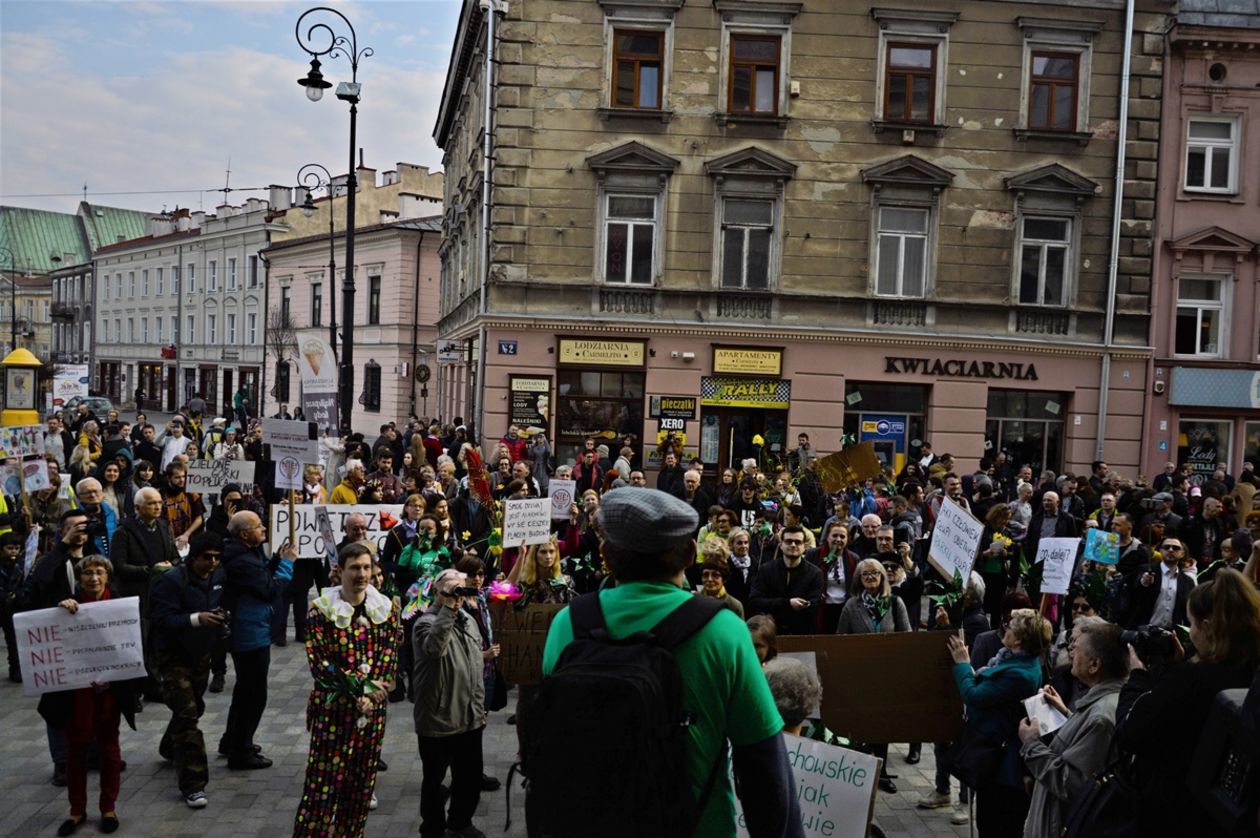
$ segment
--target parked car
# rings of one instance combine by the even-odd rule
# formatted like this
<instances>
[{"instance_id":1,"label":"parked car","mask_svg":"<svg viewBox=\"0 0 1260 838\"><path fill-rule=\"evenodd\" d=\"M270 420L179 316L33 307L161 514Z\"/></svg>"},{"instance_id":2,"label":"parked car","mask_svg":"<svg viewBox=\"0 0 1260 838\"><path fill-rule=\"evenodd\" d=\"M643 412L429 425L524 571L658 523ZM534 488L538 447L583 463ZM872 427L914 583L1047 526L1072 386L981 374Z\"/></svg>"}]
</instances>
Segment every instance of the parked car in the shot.
<instances>
[{"instance_id":1,"label":"parked car","mask_svg":"<svg viewBox=\"0 0 1260 838\"><path fill-rule=\"evenodd\" d=\"M77 396L68 400L62 409L68 413L75 413L80 403L86 403L93 414L103 421L106 417L109 411L115 409L114 404L107 397L91 396Z\"/></svg>"}]
</instances>

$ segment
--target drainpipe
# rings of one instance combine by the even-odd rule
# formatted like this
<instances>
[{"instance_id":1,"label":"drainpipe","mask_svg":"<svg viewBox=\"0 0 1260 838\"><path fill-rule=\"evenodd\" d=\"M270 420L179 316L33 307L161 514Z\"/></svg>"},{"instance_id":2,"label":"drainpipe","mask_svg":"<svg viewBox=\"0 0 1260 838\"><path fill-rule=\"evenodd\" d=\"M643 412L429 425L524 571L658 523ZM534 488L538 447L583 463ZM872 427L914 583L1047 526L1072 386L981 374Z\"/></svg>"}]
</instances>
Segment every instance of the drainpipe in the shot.
<instances>
[{"instance_id":1,"label":"drainpipe","mask_svg":"<svg viewBox=\"0 0 1260 838\"><path fill-rule=\"evenodd\" d=\"M260 418L268 416L267 399L268 341L269 301L269 281L270 263L269 258L262 250L270 246L270 234L267 232L267 240L257 254L264 267L263 286L264 298L262 324L262 357L259 388L259 406ZM275 398L277 410L279 413L279 393Z\"/></svg>"},{"instance_id":2,"label":"drainpipe","mask_svg":"<svg viewBox=\"0 0 1260 838\"><path fill-rule=\"evenodd\" d=\"M183 393L183 385L180 366L181 354L181 343L180 338L183 320L182 305L185 278L183 274L183 247L182 243L177 246L177 254L176 277L172 279L176 286L176 293L177 313L175 327L172 335L172 339L176 354L175 363L175 390L177 395L175 409L185 404L188 399Z\"/></svg>"},{"instance_id":3,"label":"drainpipe","mask_svg":"<svg viewBox=\"0 0 1260 838\"><path fill-rule=\"evenodd\" d=\"M493 170L493 121L494 63L496 0L483 0L481 7L486 12L486 38L484 72L483 172L481 215L482 249L483 253L478 314L481 321L478 330L478 348L479 354L474 391L476 402L476 434L484 434L485 394L485 369L487 330L485 322L491 251L490 218L491 185Z\"/></svg>"},{"instance_id":4,"label":"drainpipe","mask_svg":"<svg viewBox=\"0 0 1260 838\"><path fill-rule=\"evenodd\" d=\"M422 228L416 248L416 255L413 304L412 333L411 367L415 367L418 348L418 309L421 255L425 232ZM410 399L410 415L419 416L416 412L416 370L411 368Z\"/></svg>"},{"instance_id":5,"label":"drainpipe","mask_svg":"<svg viewBox=\"0 0 1260 838\"><path fill-rule=\"evenodd\" d=\"M1126 0L1123 62L1122 60L1113 209L1102 362L1101 366L1095 459L1104 460L1111 365L1118 277L1118 251L1124 190L1129 98L1135 0Z\"/></svg>"}]
</instances>

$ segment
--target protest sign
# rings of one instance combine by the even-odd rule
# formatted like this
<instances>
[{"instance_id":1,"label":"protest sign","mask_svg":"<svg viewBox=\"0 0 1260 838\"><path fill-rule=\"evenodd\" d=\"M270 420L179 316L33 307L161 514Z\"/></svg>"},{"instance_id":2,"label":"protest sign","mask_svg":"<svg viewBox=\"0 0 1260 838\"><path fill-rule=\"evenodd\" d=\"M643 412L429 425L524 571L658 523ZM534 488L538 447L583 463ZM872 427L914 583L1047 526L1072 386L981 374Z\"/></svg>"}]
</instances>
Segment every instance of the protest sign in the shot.
<instances>
[{"instance_id":1,"label":"protest sign","mask_svg":"<svg viewBox=\"0 0 1260 838\"><path fill-rule=\"evenodd\" d=\"M506 548L544 543L550 540L551 502L550 498L525 498L505 500L502 546Z\"/></svg>"},{"instance_id":2,"label":"protest sign","mask_svg":"<svg viewBox=\"0 0 1260 838\"><path fill-rule=\"evenodd\" d=\"M325 553L330 567L339 564L336 548L337 540L333 535L330 519L327 506L320 505L315 507L315 514L317 531L323 540L325 547Z\"/></svg>"},{"instance_id":3,"label":"protest sign","mask_svg":"<svg viewBox=\"0 0 1260 838\"><path fill-rule=\"evenodd\" d=\"M301 338L298 362L301 385L301 401L303 414L322 431L331 434L337 431L339 420L338 395L338 366L335 354L329 344L318 336L311 335Z\"/></svg>"},{"instance_id":4,"label":"protest sign","mask_svg":"<svg viewBox=\"0 0 1260 838\"><path fill-rule=\"evenodd\" d=\"M1080 538L1043 538L1039 543L1035 561L1043 564L1041 585L1040 590L1041 594L1067 594L1078 546L1080 542Z\"/></svg>"},{"instance_id":5,"label":"protest sign","mask_svg":"<svg viewBox=\"0 0 1260 838\"><path fill-rule=\"evenodd\" d=\"M398 504L360 505L332 505L321 507L309 504L298 504L293 507L295 522L294 530L299 559L322 559L327 555L326 534L321 533L317 510L326 509L334 549L344 536L344 519L355 511L364 514L368 522L367 539L376 545L379 552L383 547L387 531L401 517L403 506ZM271 506L270 543L273 549L289 540L289 508L287 504L275 504Z\"/></svg>"},{"instance_id":6,"label":"protest sign","mask_svg":"<svg viewBox=\"0 0 1260 838\"><path fill-rule=\"evenodd\" d=\"M786 735L784 741L795 780L803 833L808 838L866 838L874 811L875 797L882 761L874 756L798 736ZM749 834L741 802L736 798L736 838L747 838Z\"/></svg>"},{"instance_id":7,"label":"protest sign","mask_svg":"<svg viewBox=\"0 0 1260 838\"><path fill-rule=\"evenodd\" d=\"M223 486L230 483L239 484L243 495L251 495L253 491L255 463L251 461L223 459L215 460L190 460L186 474L186 491L208 496L218 496Z\"/></svg>"},{"instance_id":8,"label":"protest sign","mask_svg":"<svg viewBox=\"0 0 1260 838\"><path fill-rule=\"evenodd\" d=\"M882 468L874 449L874 441L867 441L819 459L814 462L814 469L827 492L834 493L862 483L867 479L880 476Z\"/></svg>"},{"instance_id":9,"label":"protest sign","mask_svg":"<svg viewBox=\"0 0 1260 838\"><path fill-rule=\"evenodd\" d=\"M575 501L576 481L551 478L548 489L551 505L551 519L568 519L572 505Z\"/></svg>"},{"instance_id":10,"label":"protest sign","mask_svg":"<svg viewBox=\"0 0 1260 838\"><path fill-rule=\"evenodd\" d=\"M42 527L38 524L33 524L24 544L23 575L28 577L36 560L39 550L39 538Z\"/></svg>"},{"instance_id":11,"label":"protest sign","mask_svg":"<svg viewBox=\"0 0 1260 838\"><path fill-rule=\"evenodd\" d=\"M75 689L101 683L145 677L138 597L80 604L75 615L59 607L14 614L14 627L23 677L23 692L28 696Z\"/></svg>"},{"instance_id":12,"label":"protest sign","mask_svg":"<svg viewBox=\"0 0 1260 838\"><path fill-rule=\"evenodd\" d=\"M29 493L43 490L51 487L51 483L46 462L42 457L21 462L15 462L0 468L0 481L4 494L17 497L24 491Z\"/></svg>"},{"instance_id":13,"label":"protest sign","mask_svg":"<svg viewBox=\"0 0 1260 838\"><path fill-rule=\"evenodd\" d=\"M543 604L531 604L519 609L513 602L491 601L490 606L493 623L495 629L494 638L501 648L498 664L503 677L510 683L518 685L532 685L540 682L542 674L542 656L547 634L554 616L565 606L553 603Z\"/></svg>"},{"instance_id":14,"label":"protest sign","mask_svg":"<svg viewBox=\"0 0 1260 838\"><path fill-rule=\"evenodd\" d=\"M1091 528L1087 531L1084 555L1084 560L1114 565L1118 563L1119 557L1119 537L1117 533L1104 531L1097 528Z\"/></svg>"},{"instance_id":15,"label":"protest sign","mask_svg":"<svg viewBox=\"0 0 1260 838\"><path fill-rule=\"evenodd\" d=\"M304 464L319 463L319 446L315 422L311 422L273 419L262 419L263 443L270 446L272 460L276 460L285 455L292 456ZM297 479L301 480L300 472Z\"/></svg>"},{"instance_id":16,"label":"protest sign","mask_svg":"<svg viewBox=\"0 0 1260 838\"><path fill-rule=\"evenodd\" d=\"M945 579L952 580L957 572L965 581L970 575L984 527L982 523L960 506L954 503L948 498L944 498L933 529L928 560Z\"/></svg>"},{"instance_id":17,"label":"protest sign","mask_svg":"<svg viewBox=\"0 0 1260 838\"><path fill-rule=\"evenodd\" d=\"M0 458L21 457L44 453L44 427L39 425L29 425L25 426L10 426L0 427Z\"/></svg>"},{"instance_id":18,"label":"protest sign","mask_svg":"<svg viewBox=\"0 0 1260 838\"><path fill-rule=\"evenodd\" d=\"M953 742L961 730L963 707L952 673L953 663L945 643L952 632L900 632L884 634L850 635L779 635L779 652L814 652L823 689L822 720L827 727L838 734L862 742ZM880 700L870 700L870 679L873 673L879 673Z\"/></svg>"},{"instance_id":19,"label":"protest sign","mask_svg":"<svg viewBox=\"0 0 1260 838\"><path fill-rule=\"evenodd\" d=\"M278 454L273 453L272 457L275 464L274 477L274 488L281 490L303 490L304 464L300 457L287 453Z\"/></svg>"}]
</instances>

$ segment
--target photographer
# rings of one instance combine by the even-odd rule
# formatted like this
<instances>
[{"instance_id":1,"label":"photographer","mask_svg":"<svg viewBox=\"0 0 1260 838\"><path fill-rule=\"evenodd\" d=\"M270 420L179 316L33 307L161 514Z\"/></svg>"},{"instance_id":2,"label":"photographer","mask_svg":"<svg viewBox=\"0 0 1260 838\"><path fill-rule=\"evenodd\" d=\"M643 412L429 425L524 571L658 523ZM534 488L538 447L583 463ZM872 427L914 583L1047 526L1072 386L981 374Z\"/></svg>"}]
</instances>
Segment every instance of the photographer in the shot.
<instances>
[{"instance_id":1,"label":"photographer","mask_svg":"<svg viewBox=\"0 0 1260 838\"><path fill-rule=\"evenodd\" d=\"M221 605L223 573L219 566L223 547L222 539L209 533L201 533L192 540L188 560L183 566L170 568L153 582L150 600L150 625L157 629L153 634L153 659L163 698L172 715L159 746L159 754L165 759L174 761L179 788L189 808L205 808L207 801L204 792L209 777L204 738L197 724L205 708L203 699L210 673L211 652L216 639L223 635L227 616Z\"/></svg>"},{"instance_id":2,"label":"photographer","mask_svg":"<svg viewBox=\"0 0 1260 838\"><path fill-rule=\"evenodd\" d=\"M117 524L117 517L112 508L103 503L103 490L100 482L94 478L89 477L81 480L75 485L75 491L83 511L88 518L86 528L90 541L85 549L88 554L110 555L110 549Z\"/></svg>"},{"instance_id":3,"label":"photographer","mask_svg":"<svg viewBox=\"0 0 1260 838\"><path fill-rule=\"evenodd\" d=\"M1260 593L1237 572L1227 569L1189 594L1186 610L1189 621L1189 637L1198 655L1184 663L1185 652L1175 636L1170 639L1172 651L1163 675L1156 675L1150 668L1152 655L1130 647L1131 677L1121 692L1117 714L1117 746L1135 757L1136 785L1140 795L1138 834L1152 836L1209 834L1211 821L1197 799L1187 791L1188 770L1200 735L1217 694L1222 690L1248 687L1260 662Z\"/></svg>"}]
</instances>

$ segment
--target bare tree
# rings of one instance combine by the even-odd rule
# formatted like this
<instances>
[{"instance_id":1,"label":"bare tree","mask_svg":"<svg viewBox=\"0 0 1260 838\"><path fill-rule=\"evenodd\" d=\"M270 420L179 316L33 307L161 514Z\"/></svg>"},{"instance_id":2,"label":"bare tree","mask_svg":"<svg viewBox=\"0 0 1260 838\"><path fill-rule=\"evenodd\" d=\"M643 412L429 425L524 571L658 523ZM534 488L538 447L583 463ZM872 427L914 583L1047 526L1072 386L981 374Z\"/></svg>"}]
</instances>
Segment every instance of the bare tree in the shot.
<instances>
[{"instance_id":1,"label":"bare tree","mask_svg":"<svg viewBox=\"0 0 1260 838\"><path fill-rule=\"evenodd\" d=\"M297 349L297 341L294 322L291 314L285 306L271 310L268 319L266 341L267 350L274 359L276 369L287 362L290 357L296 357ZM272 396L278 398L277 386L279 378L271 390Z\"/></svg>"}]
</instances>

